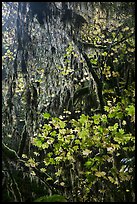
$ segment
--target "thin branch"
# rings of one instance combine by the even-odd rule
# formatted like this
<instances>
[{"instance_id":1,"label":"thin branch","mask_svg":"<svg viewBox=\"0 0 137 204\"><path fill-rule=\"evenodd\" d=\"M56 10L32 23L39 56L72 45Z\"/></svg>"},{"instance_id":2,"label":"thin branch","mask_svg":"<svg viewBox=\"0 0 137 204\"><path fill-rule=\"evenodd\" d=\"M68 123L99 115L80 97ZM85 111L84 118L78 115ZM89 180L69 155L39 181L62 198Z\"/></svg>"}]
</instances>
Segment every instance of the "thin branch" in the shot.
<instances>
[{"instance_id":1,"label":"thin branch","mask_svg":"<svg viewBox=\"0 0 137 204\"><path fill-rule=\"evenodd\" d=\"M125 41L131 37L135 35L134 34L133 32L132 34L124 38L119 41L115 42L112 46L113 47L120 44L121 43Z\"/></svg>"},{"instance_id":2,"label":"thin branch","mask_svg":"<svg viewBox=\"0 0 137 204\"><path fill-rule=\"evenodd\" d=\"M61 186L54 183L54 181L50 175L49 175L45 172L41 172L38 168L34 167L31 166L30 168L35 172L38 177L52 192L53 193L57 193L58 188L59 189L62 190L65 188L70 188L66 186ZM26 164L26 161L20 158L16 152L12 149L11 149L6 145L2 142L2 149L4 161L6 160L8 163L8 160L15 162L17 162L21 164L24 168L26 167L25 162ZM50 178L50 180L46 181L47 178Z\"/></svg>"}]
</instances>

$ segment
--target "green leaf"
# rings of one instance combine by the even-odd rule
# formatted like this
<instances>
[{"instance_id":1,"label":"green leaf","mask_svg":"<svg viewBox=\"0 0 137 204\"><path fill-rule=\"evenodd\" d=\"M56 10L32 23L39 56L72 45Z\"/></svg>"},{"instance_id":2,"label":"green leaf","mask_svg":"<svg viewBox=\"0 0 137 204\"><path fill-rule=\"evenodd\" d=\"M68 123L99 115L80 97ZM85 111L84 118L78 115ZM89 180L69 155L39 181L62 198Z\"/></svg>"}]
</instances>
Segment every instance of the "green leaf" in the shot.
<instances>
[{"instance_id":1,"label":"green leaf","mask_svg":"<svg viewBox=\"0 0 137 204\"><path fill-rule=\"evenodd\" d=\"M45 142L46 143L42 144L42 149L47 149L49 146L49 144Z\"/></svg>"},{"instance_id":2,"label":"green leaf","mask_svg":"<svg viewBox=\"0 0 137 204\"><path fill-rule=\"evenodd\" d=\"M104 106L104 110L107 112L109 112L110 108L109 106Z\"/></svg>"},{"instance_id":3,"label":"green leaf","mask_svg":"<svg viewBox=\"0 0 137 204\"><path fill-rule=\"evenodd\" d=\"M48 181L54 180L50 177L49 177L45 180Z\"/></svg>"},{"instance_id":4,"label":"green leaf","mask_svg":"<svg viewBox=\"0 0 137 204\"><path fill-rule=\"evenodd\" d=\"M59 125L60 123L60 128L64 129L66 125L67 124L63 121L60 121Z\"/></svg>"},{"instance_id":5,"label":"green leaf","mask_svg":"<svg viewBox=\"0 0 137 204\"><path fill-rule=\"evenodd\" d=\"M83 114L80 116L79 122L83 124L86 123L87 119L88 121L88 116L87 116Z\"/></svg>"},{"instance_id":6,"label":"green leaf","mask_svg":"<svg viewBox=\"0 0 137 204\"><path fill-rule=\"evenodd\" d=\"M36 167L36 163L34 158L30 158L27 162L31 167Z\"/></svg>"},{"instance_id":7,"label":"green leaf","mask_svg":"<svg viewBox=\"0 0 137 204\"><path fill-rule=\"evenodd\" d=\"M101 121L104 122L108 122L107 117L104 113L101 117Z\"/></svg>"},{"instance_id":8,"label":"green leaf","mask_svg":"<svg viewBox=\"0 0 137 204\"><path fill-rule=\"evenodd\" d=\"M121 144L123 141L123 139L119 137L114 137L114 141L118 142L118 144Z\"/></svg>"},{"instance_id":9,"label":"green leaf","mask_svg":"<svg viewBox=\"0 0 137 204\"><path fill-rule=\"evenodd\" d=\"M130 116L134 116L135 114L135 109L134 105L130 105L124 110L126 110L128 115Z\"/></svg>"},{"instance_id":10,"label":"green leaf","mask_svg":"<svg viewBox=\"0 0 137 204\"><path fill-rule=\"evenodd\" d=\"M119 133L123 135L124 133L124 129L119 129Z\"/></svg>"},{"instance_id":11,"label":"green leaf","mask_svg":"<svg viewBox=\"0 0 137 204\"><path fill-rule=\"evenodd\" d=\"M63 182L61 182L60 185L63 186L66 184Z\"/></svg>"},{"instance_id":12,"label":"green leaf","mask_svg":"<svg viewBox=\"0 0 137 204\"><path fill-rule=\"evenodd\" d=\"M86 137L89 133L88 130L89 129L83 129L82 131L78 133L80 139L81 137L84 141Z\"/></svg>"},{"instance_id":13,"label":"green leaf","mask_svg":"<svg viewBox=\"0 0 137 204\"><path fill-rule=\"evenodd\" d=\"M101 117L100 114L96 114L93 116L92 117L94 121L94 123L98 125L100 122Z\"/></svg>"},{"instance_id":14,"label":"green leaf","mask_svg":"<svg viewBox=\"0 0 137 204\"><path fill-rule=\"evenodd\" d=\"M65 135L66 133L66 129L59 129L59 133L62 135Z\"/></svg>"},{"instance_id":15,"label":"green leaf","mask_svg":"<svg viewBox=\"0 0 137 204\"><path fill-rule=\"evenodd\" d=\"M56 176L60 176L62 173L62 169L58 169L58 170L55 174Z\"/></svg>"},{"instance_id":16,"label":"green leaf","mask_svg":"<svg viewBox=\"0 0 137 204\"><path fill-rule=\"evenodd\" d=\"M47 142L49 145L53 143L54 141L54 139L50 137L47 141Z\"/></svg>"},{"instance_id":17,"label":"green leaf","mask_svg":"<svg viewBox=\"0 0 137 204\"><path fill-rule=\"evenodd\" d=\"M122 125L126 126L124 125L126 125L126 121L124 120L123 119Z\"/></svg>"},{"instance_id":18,"label":"green leaf","mask_svg":"<svg viewBox=\"0 0 137 204\"><path fill-rule=\"evenodd\" d=\"M74 119L73 119L70 121L74 128L75 127L79 127L79 122Z\"/></svg>"},{"instance_id":19,"label":"green leaf","mask_svg":"<svg viewBox=\"0 0 137 204\"><path fill-rule=\"evenodd\" d=\"M56 137L57 133L55 130L51 132L50 135L54 137L55 135Z\"/></svg>"},{"instance_id":20,"label":"green leaf","mask_svg":"<svg viewBox=\"0 0 137 204\"><path fill-rule=\"evenodd\" d=\"M84 164L86 165L84 166L91 167L93 162L89 161L88 161Z\"/></svg>"},{"instance_id":21,"label":"green leaf","mask_svg":"<svg viewBox=\"0 0 137 204\"><path fill-rule=\"evenodd\" d=\"M103 127L99 126L97 128L99 132L102 134L104 130ZM98 131L97 134L98 134ZM97 130L95 129L95 130ZM96 131L95 132L96 132Z\"/></svg>"},{"instance_id":22,"label":"green leaf","mask_svg":"<svg viewBox=\"0 0 137 204\"><path fill-rule=\"evenodd\" d=\"M46 172L46 169L44 168L40 168L40 171L44 173Z\"/></svg>"},{"instance_id":23,"label":"green leaf","mask_svg":"<svg viewBox=\"0 0 137 204\"><path fill-rule=\"evenodd\" d=\"M98 177L105 177L106 173L107 172L102 172L104 171L101 172L99 171L94 174Z\"/></svg>"},{"instance_id":24,"label":"green leaf","mask_svg":"<svg viewBox=\"0 0 137 204\"><path fill-rule=\"evenodd\" d=\"M67 157L68 160L73 161L74 161L74 159L72 155L71 156L70 152L68 152L66 157Z\"/></svg>"},{"instance_id":25,"label":"green leaf","mask_svg":"<svg viewBox=\"0 0 137 204\"><path fill-rule=\"evenodd\" d=\"M97 59L91 59L90 62L95 65L97 64Z\"/></svg>"},{"instance_id":26,"label":"green leaf","mask_svg":"<svg viewBox=\"0 0 137 204\"><path fill-rule=\"evenodd\" d=\"M43 116L45 119L49 119L50 118L50 114L46 112L43 114Z\"/></svg>"},{"instance_id":27,"label":"green leaf","mask_svg":"<svg viewBox=\"0 0 137 204\"><path fill-rule=\"evenodd\" d=\"M123 113L121 112L117 112L115 118L118 119L122 119L123 115Z\"/></svg>"},{"instance_id":28,"label":"green leaf","mask_svg":"<svg viewBox=\"0 0 137 204\"><path fill-rule=\"evenodd\" d=\"M34 138L33 141L33 145L38 147L41 148L42 146L42 141L38 138Z\"/></svg>"},{"instance_id":29,"label":"green leaf","mask_svg":"<svg viewBox=\"0 0 137 204\"><path fill-rule=\"evenodd\" d=\"M105 56L106 57L108 53L106 52L105 52L101 54L103 55L101 56Z\"/></svg>"},{"instance_id":30,"label":"green leaf","mask_svg":"<svg viewBox=\"0 0 137 204\"><path fill-rule=\"evenodd\" d=\"M83 151L83 155L86 156L87 156L93 151L86 149L84 150Z\"/></svg>"},{"instance_id":31,"label":"green leaf","mask_svg":"<svg viewBox=\"0 0 137 204\"><path fill-rule=\"evenodd\" d=\"M111 176L108 176L109 181L112 183L116 182L115 181Z\"/></svg>"},{"instance_id":32,"label":"green leaf","mask_svg":"<svg viewBox=\"0 0 137 204\"><path fill-rule=\"evenodd\" d=\"M115 117L115 113L113 112L108 114L108 118L114 118Z\"/></svg>"},{"instance_id":33,"label":"green leaf","mask_svg":"<svg viewBox=\"0 0 137 204\"><path fill-rule=\"evenodd\" d=\"M44 124L43 128L48 131L52 130L52 126L49 124Z\"/></svg>"},{"instance_id":34,"label":"green leaf","mask_svg":"<svg viewBox=\"0 0 137 204\"><path fill-rule=\"evenodd\" d=\"M118 126L118 123L115 123L114 126L114 130L117 130Z\"/></svg>"},{"instance_id":35,"label":"green leaf","mask_svg":"<svg viewBox=\"0 0 137 204\"><path fill-rule=\"evenodd\" d=\"M84 165L88 168L90 168L94 165L95 161L93 160L88 160Z\"/></svg>"},{"instance_id":36,"label":"green leaf","mask_svg":"<svg viewBox=\"0 0 137 204\"><path fill-rule=\"evenodd\" d=\"M80 144L82 142L80 140L76 139L75 142L75 144Z\"/></svg>"}]
</instances>

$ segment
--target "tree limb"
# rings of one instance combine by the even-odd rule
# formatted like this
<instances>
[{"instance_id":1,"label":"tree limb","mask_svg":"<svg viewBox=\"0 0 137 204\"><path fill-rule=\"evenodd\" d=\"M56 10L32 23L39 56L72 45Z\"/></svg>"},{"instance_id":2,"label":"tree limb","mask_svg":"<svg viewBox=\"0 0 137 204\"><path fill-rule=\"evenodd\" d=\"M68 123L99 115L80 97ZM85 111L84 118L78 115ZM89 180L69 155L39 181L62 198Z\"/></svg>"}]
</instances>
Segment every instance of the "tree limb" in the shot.
<instances>
[{"instance_id":1,"label":"tree limb","mask_svg":"<svg viewBox=\"0 0 137 204\"><path fill-rule=\"evenodd\" d=\"M69 188L67 187L61 186L57 184L54 184L54 180L51 177L51 176L44 172L41 172L38 168L34 167L31 166L30 168L35 172L37 177L53 192L51 193L57 193L57 190L60 189ZM21 165L21 166L25 168L26 167L25 162L26 164L26 161L20 158L14 150L9 148L9 147L2 142L2 149L4 162L6 162L6 167L7 165L8 160L15 162L19 162ZM45 180L48 178L50 178L50 180Z\"/></svg>"},{"instance_id":2,"label":"tree limb","mask_svg":"<svg viewBox=\"0 0 137 204\"><path fill-rule=\"evenodd\" d=\"M100 107L102 114L104 112L104 108L105 104L103 97L102 90L102 83L100 79L98 77L93 68L89 58L88 58L87 54L82 52L82 54L86 62L89 69L89 71L92 75L97 85L98 96L99 98L100 103Z\"/></svg>"}]
</instances>

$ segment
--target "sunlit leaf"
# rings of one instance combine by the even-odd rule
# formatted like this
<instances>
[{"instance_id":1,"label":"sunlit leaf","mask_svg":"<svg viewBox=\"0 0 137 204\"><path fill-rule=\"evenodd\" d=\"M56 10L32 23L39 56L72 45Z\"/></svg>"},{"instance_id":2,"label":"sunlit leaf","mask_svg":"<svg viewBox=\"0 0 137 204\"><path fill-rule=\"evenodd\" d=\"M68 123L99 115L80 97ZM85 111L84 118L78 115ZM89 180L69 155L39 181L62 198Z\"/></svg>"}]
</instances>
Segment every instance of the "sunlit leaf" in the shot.
<instances>
[{"instance_id":1,"label":"sunlit leaf","mask_svg":"<svg viewBox=\"0 0 137 204\"><path fill-rule=\"evenodd\" d=\"M83 155L86 156L87 156L93 151L86 149L84 150L83 151Z\"/></svg>"},{"instance_id":2,"label":"sunlit leaf","mask_svg":"<svg viewBox=\"0 0 137 204\"><path fill-rule=\"evenodd\" d=\"M100 172L99 171L94 174L98 177L104 177L106 174L106 172L102 172L104 171Z\"/></svg>"},{"instance_id":3,"label":"sunlit leaf","mask_svg":"<svg viewBox=\"0 0 137 204\"><path fill-rule=\"evenodd\" d=\"M50 118L50 114L46 112L43 114L43 116L45 119L49 119Z\"/></svg>"}]
</instances>

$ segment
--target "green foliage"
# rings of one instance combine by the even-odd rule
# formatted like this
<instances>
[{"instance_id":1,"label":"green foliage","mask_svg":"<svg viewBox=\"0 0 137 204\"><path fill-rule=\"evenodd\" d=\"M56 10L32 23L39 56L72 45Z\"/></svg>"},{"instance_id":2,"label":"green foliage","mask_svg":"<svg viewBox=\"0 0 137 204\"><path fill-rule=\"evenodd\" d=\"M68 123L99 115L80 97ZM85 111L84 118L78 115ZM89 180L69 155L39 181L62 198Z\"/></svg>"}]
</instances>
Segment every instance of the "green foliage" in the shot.
<instances>
[{"instance_id":1,"label":"green foliage","mask_svg":"<svg viewBox=\"0 0 137 204\"><path fill-rule=\"evenodd\" d=\"M67 11L71 13L72 8L72 16L82 14L87 21L86 25L76 27L68 22L63 26L58 2L50 3L49 15L46 16L47 24L41 28L37 21L41 17L47 13L45 12L41 15L34 14L34 21L30 15L28 4L24 2L3 2L2 5L3 14L2 19L3 32L2 59L2 67L4 75L2 84L3 98L2 110L3 114L3 132L4 144L2 148L4 153L3 158L8 156L8 166L3 165L3 171L5 175L3 187L4 191L8 197L8 201L21 201L38 198L35 202L65 202L64 194L68 201L77 202L126 202L134 200L135 159L134 161L135 143L135 57L134 20L134 3L130 2L92 2L87 4L84 2L65 2L69 5ZM18 152L22 128L21 123L25 125L27 133L24 142L23 152L22 157L25 162L25 169L19 163L13 166L9 160L18 161L16 153L6 145L13 146ZM28 73L21 73L21 60L27 67ZM83 58L84 52L92 65L90 68ZM104 112L100 110L101 105L100 94L103 94L102 98L104 101ZM12 168L19 176L17 184L16 182L17 178L13 175ZM51 187L56 195L40 197L51 194ZM57 51L51 54L50 51L53 47ZM26 173L30 178L30 183L27 182ZM24 173L20 175L19 168L23 169ZM59 11L58 20L54 18ZM90 69L91 67L95 74L91 74ZM73 13L73 9L79 13L79 14ZM31 87L35 87L35 94ZM38 102L34 108L34 101ZM29 95L25 94L29 89Z\"/></svg>"},{"instance_id":2,"label":"green foliage","mask_svg":"<svg viewBox=\"0 0 137 204\"><path fill-rule=\"evenodd\" d=\"M127 133L126 128L126 122L122 119L128 114L134 116L134 109L133 105L130 105L123 111L120 101L115 106L111 104L105 107L107 112L104 114L95 114L92 116L81 114L77 120L73 119L69 120L62 117L64 119L56 118L58 117L49 119L49 124L45 124L43 127L44 140L42 142L40 138L34 141L35 146L45 148L46 148L49 153L45 155L44 164L47 169L52 165L55 167L56 171L52 178L61 186L67 186L69 180L70 184L75 183L74 189L84 188L80 191L85 192L84 197L85 202L88 198L88 192L95 187L96 183L100 181L100 196L102 195L102 192L106 194L111 190L107 187L111 181L112 188L119 189L123 193L122 187L123 183L126 187L129 181L133 186L133 181L134 163L130 167L130 172L125 173L125 169L130 165L126 163L124 167L121 162L125 155L131 155L130 160L133 156L133 152L135 147L135 137L131 133ZM79 177L79 185L76 181L76 173L74 169L77 169ZM86 183L86 185L82 187L84 180ZM69 174L70 173L72 177L70 181ZM39 140L40 144L35 141ZM62 163L64 163L63 167L62 169ZM113 122L109 122L113 119ZM121 122L123 126L121 128ZM114 192L117 193L117 190ZM79 161L79 157L81 158ZM66 174L68 171L68 175Z\"/></svg>"}]
</instances>

